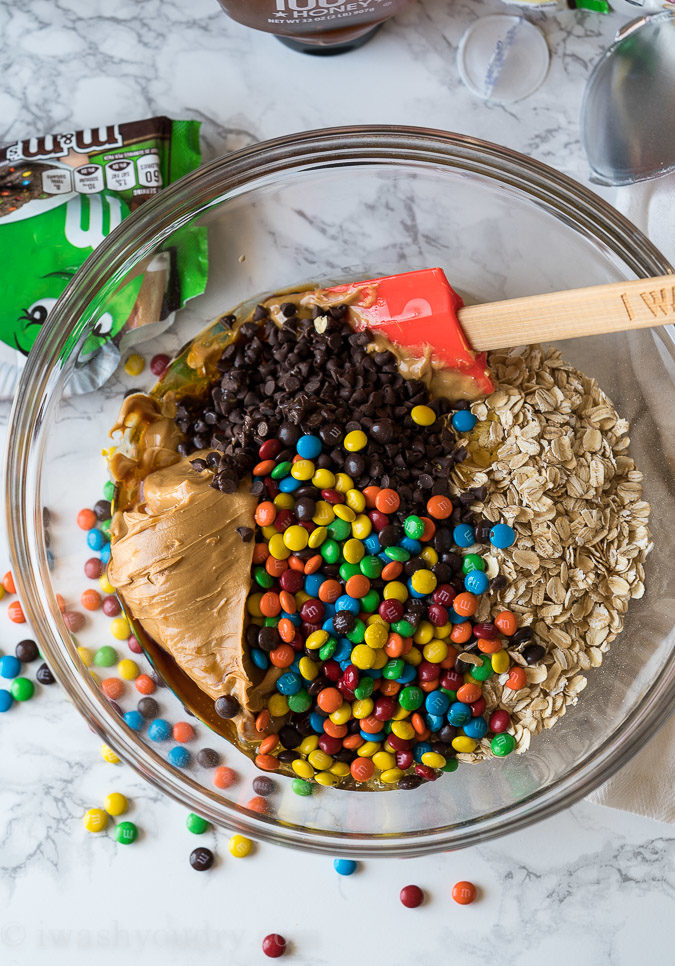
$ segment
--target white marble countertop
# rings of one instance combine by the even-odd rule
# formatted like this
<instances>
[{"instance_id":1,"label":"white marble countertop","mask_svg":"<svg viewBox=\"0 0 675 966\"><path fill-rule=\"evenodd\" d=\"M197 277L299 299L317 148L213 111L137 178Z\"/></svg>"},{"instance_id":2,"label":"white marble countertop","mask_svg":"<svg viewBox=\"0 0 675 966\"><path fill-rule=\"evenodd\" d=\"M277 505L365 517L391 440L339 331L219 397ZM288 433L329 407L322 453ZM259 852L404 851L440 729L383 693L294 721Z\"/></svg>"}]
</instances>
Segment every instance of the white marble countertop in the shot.
<instances>
[{"instance_id":1,"label":"white marble countertop","mask_svg":"<svg viewBox=\"0 0 675 966\"><path fill-rule=\"evenodd\" d=\"M197 957L206 966L262 963L261 938L279 931L292 943L287 960L301 966L371 961L381 955L394 966L424 961L564 966L632 966L646 959L655 966L669 961L673 889L672 826L585 802L528 830L479 847L422 859L367 861L351 879L336 876L330 860L263 845L244 861L230 857L224 830L204 836L220 857L210 874L196 876L186 860L197 840L184 829L185 811L156 792L128 768L113 769L99 757L99 742L55 685L0 719L0 964L26 966L144 961L151 966ZM0 144L35 133L164 114L201 119L207 157L258 140L308 128L355 123L417 124L449 129L503 143L588 183L588 167L580 144L578 118L584 85L592 66L626 17L579 13L527 14L545 33L552 52L551 68L542 88L522 103L500 108L476 100L459 82L455 60L458 41L475 16L508 10L497 0L420 0L362 49L339 58L310 58L289 51L270 37L229 22L213 0L116 0L27 0L22 4L0 3ZM143 838L129 850L82 831L81 814L115 788L134 802L129 817L142 827ZM448 893L457 879L470 879L480 886L480 900L470 907L455 906ZM412 881L426 889L430 900L418 910L403 910L397 892ZM0 652L9 653L27 630L8 623L4 604L0 608ZM0 572L9 566L4 532L0 544ZM630 188L617 199L624 207L632 204ZM0 408L3 434L8 413Z\"/></svg>"}]
</instances>

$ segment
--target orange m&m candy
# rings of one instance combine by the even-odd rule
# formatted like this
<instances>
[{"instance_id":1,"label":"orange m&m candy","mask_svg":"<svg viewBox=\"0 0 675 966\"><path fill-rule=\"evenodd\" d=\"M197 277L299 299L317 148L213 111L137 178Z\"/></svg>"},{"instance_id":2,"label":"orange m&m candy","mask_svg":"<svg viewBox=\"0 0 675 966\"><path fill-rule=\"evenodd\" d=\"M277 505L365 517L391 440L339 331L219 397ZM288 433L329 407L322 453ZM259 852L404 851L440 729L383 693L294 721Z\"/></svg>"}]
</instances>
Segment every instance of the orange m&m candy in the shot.
<instances>
[{"instance_id":1,"label":"orange m&m candy","mask_svg":"<svg viewBox=\"0 0 675 966\"><path fill-rule=\"evenodd\" d=\"M462 881L455 883L452 889L452 899L459 904L470 904L476 899L477 893L475 885L468 881Z\"/></svg>"},{"instance_id":2,"label":"orange m&m candy","mask_svg":"<svg viewBox=\"0 0 675 966\"><path fill-rule=\"evenodd\" d=\"M400 503L400 499L398 493L394 490L390 488L382 488L377 494L375 498L375 505L376 509L383 513L388 514L394 513L399 509Z\"/></svg>"},{"instance_id":3,"label":"orange m&m candy","mask_svg":"<svg viewBox=\"0 0 675 966\"><path fill-rule=\"evenodd\" d=\"M343 703L343 699L341 694L336 688L328 687L319 692L316 699L318 707L326 713L330 714L339 709Z\"/></svg>"},{"instance_id":4,"label":"orange m&m candy","mask_svg":"<svg viewBox=\"0 0 675 966\"><path fill-rule=\"evenodd\" d=\"M456 595L452 603L452 607L458 615L465 617L471 616L476 612L478 605L478 601L475 595L468 592L462 592Z\"/></svg>"},{"instance_id":5,"label":"orange m&m candy","mask_svg":"<svg viewBox=\"0 0 675 966\"><path fill-rule=\"evenodd\" d=\"M17 601L10 603L7 609L7 614L10 620L15 623L25 623L26 619L21 604Z\"/></svg>"},{"instance_id":6,"label":"orange m&m candy","mask_svg":"<svg viewBox=\"0 0 675 966\"><path fill-rule=\"evenodd\" d=\"M375 767L371 759L365 758L357 758L350 764L350 772L355 781L360 782L366 782L373 776Z\"/></svg>"},{"instance_id":7,"label":"orange m&m candy","mask_svg":"<svg viewBox=\"0 0 675 966\"><path fill-rule=\"evenodd\" d=\"M509 674L506 684L512 690L516 691L526 686L527 682L527 678L525 670L521 667L517 666L512 668Z\"/></svg>"},{"instance_id":8,"label":"orange m&m candy","mask_svg":"<svg viewBox=\"0 0 675 966\"><path fill-rule=\"evenodd\" d=\"M260 599L259 606L264 617L276 617L281 611L281 607L278 594L268 590Z\"/></svg>"},{"instance_id":9,"label":"orange m&m candy","mask_svg":"<svg viewBox=\"0 0 675 966\"><path fill-rule=\"evenodd\" d=\"M440 520L448 519L452 515L453 506L451 501L447 496L439 495L435 495L430 498L427 503L427 510L431 517Z\"/></svg>"},{"instance_id":10,"label":"orange m&m candy","mask_svg":"<svg viewBox=\"0 0 675 966\"><path fill-rule=\"evenodd\" d=\"M496 616L493 620L493 622L500 632L506 636L510 636L514 634L518 626L516 617L511 611L503 611Z\"/></svg>"},{"instance_id":11,"label":"orange m&m candy","mask_svg":"<svg viewBox=\"0 0 675 966\"><path fill-rule=\"evenodd\" d=\"M364 597L368 594L371 585L369 578L360 574L358 574L351 577L346 581L345 588L346 593L352 598L359 599Z\"/></svg>"},{"instance_id":12,"label":"orange m&m candy","mask_svg":"<svg viewBox=\"0 0 675 966\"><path fill-rule=\"evenodd\" d=\"M260 526L268 526L272 524L276 518L277 508L271 501L262 501L256 508L254 516L255 522Z\"/></svg>"}]
</instances>

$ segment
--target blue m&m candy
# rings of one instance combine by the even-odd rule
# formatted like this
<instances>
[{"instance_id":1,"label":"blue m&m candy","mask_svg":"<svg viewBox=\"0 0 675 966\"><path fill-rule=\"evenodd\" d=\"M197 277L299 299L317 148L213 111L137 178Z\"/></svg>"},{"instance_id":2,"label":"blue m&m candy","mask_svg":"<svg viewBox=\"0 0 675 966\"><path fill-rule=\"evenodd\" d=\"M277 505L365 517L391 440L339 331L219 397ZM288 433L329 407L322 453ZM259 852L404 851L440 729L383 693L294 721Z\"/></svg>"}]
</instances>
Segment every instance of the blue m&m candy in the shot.
<instances>
[{"instance_id":1,"label":"blue m&m candy","mask_svg":"<svg viewBox=\"0 0 675 966\"><path fill-rule=\"evenodd\" d=\"M453 540L457 547L471 547L475 542L475 533L474 528L467 524L463 523L456 526L453 531Z\"/></svg>"},{"instance_id":2,"label":"blue m&m candy","mask_svg":"<svg viewBox=\"0 0 675 966\"><path fill-rule=\"evenodd\" d=\"M145 720L142 714L136 710L132 710L124 713L124 719L127 725L134 731L139 731L144 727Z\"/></svg>"},{"instance_id":3,"label":"blue m&m candy","mask_svg":"<svg viewBox=\"0 0 675 966\"><path fill-rule=\"evenodd\" d=\"M347 859L335 859L333 862L333 866L335 870L339 875L346 876L352 875L356 871L357 867L356 861Z\"/></svg>"},{"instance_id":4,"label":"blue m&m candy","mask_svg":"<svg viewBox=\"0 0 675 966\"><path fill-rule=\"evenodd\" d=\"M9 679L15 678L20 674L21 668L21 663L14 655L5 655L0 660L0 676Z\"/></svg>"},{"instance_id":5,"label":"blue m&m candy","mask_svg":"<svg viewBox=\"0 0 675 966\"><path fill-rule=\"evenodd\" d=\"M313 435L308 434L301 436L296 445L296 449L299 456L304 459L312 460L319 456L322 450L322 444L319 438Z\"/></svg>"},{"instance_id":6,"label":"blue m&m candy","mask_svg":"<svg viewBox=\"0 0 675 966\"><path fill-rule=\"evenodd\" d=\"M472 430L476 424L478 418L468 410L460 410L453 414L452 420L451 420L453 428L458 432L468 432Z\"/></svg>"},{"instance_id":7,"label":"blue m&m candy","mask_svg":"<svg viewBox=\"0 0 675 966\"><path fill-rule=\"evenodd\" d=\"M95 528L88 531L87 536L87 544L92 550L99 551L102 549L107 542L105 535L101 530Z\"/></svg>"},{"instance_id":8,"label":"blue m&m candy","mask_svg":"<svg viewBox=\"0 0 675 966\"><path fill-rule=\"evenodd\" d=\"M293 695L299 692L302 687L302 678L297 674L292 672L288 672L280 676L276 683L276 687L279 692L284 695Z\"/></svg>"},{"instance_id":9,"label":"blue m&m candy","mask_svg":"<svg viewBox=\"0 0 675 966\"><path fill-rule=\"evenodd\" d=\"M148 735L151 740L159 742L167 740L172 735L172 728L169 722L164 719L158 718L153 721L150 726L148 731Z\"/></svg>"},{"instance_id":10,"label":"blue m&m candy","mask_svg":"<svg viewBox=\"0 0 675 966\"><path fill-rule=\"evenodd\" d=\"M484 571L480 570L472 570L464 577L464 586L467 591L476 595L482 594L488 589L489 583L489 579Z\"/></svg>"},{"instance_id":11,"label":"blue m&m candy","mask_svg":"<svg viewBox=\"0 0 675 966\"><path fill-rule=\"evenodd\" d=\"M0 713L8 711L11 707L13 703L13 698L11 694L8 690L4 689L0 689Z\"/></svg>"},{"instance_id":12,"label":"blue m&m candy","mask_svg":"<svg viewBox=\"0 0 675 966\"><path fill-rule=\"evenodd\" d=\"M448 710L450 705L450 701L447 695L443 691L437 690L428 693L425 702L425 708L430 715L437 716L445 715Z\"/></svg>"},{"instance_id":13,"label":"blue m&m candy","mask_svg":"<svg viewBox=\"0 0 675 966\"><path fill-rule=\"evenodd\" d=\"M472 717L472 713L470 705L460 702L453 702L450 706L447 716L448 723L457 727L463 726L470 721Z\"/></svg>"},{"instance_id":14,"label":"blue m&m candy","mask_svg":"<svg viewBox=\"0 0 675 966\"><path fill-rule=\"evenodd\" d=\"M511 546L515 540L515 531L509 526L505 524L497 524L490 530L490 540L493 546L500 549L505 549Z\"/></svg>"},{"instance_id":15,"label":"blue m&m candy","mask_svg":"<svg viewBox=\"0 0 675 966\"><path fill-rule=\"evenodd\" d=\"M483 717L478 716L472 719L463 725L464 734L472 739L479 740L484 737L488 729L487 723Z\"/></svg>"},{"instance_id":16,"label":"blue m&m candy","mask_svg":"<svg viewBox=\"0 0 675 966\"><path fill-rule=\"evenodd\" d=\"M170 749L167 756L168 762L174 766L180 768L184 768L189 765L191 758L190 752L182 746L178 745Z\"/></svg>"}]
</instances>

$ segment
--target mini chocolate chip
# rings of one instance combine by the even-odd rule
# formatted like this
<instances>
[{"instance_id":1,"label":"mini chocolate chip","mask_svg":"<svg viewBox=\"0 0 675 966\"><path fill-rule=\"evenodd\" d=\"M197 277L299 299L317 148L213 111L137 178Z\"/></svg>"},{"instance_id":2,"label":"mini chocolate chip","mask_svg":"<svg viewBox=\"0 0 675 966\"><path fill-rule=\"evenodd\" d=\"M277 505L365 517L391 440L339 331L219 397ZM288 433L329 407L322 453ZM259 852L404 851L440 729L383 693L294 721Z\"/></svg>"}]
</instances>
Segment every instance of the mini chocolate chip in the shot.
<instances>
[{"instance_id":1,"label":"mini chocolate chip","mask_svg":"<svg viewBox=\"0 0 675 966\"><path fill-rule=\"evenodd\" d=\"M236 528L236 532L237 532L242 542L246 543L250 542L253 536L254 532L252 528L245 526L241 526Z\"/></svg>"},{"instance_id":2,"label":"mini chocolate chip","mask_svg":"<svg viewBox=\"0 0 675 966\"><path fill-rule=\"evenodd\" d=\"M226 719L231 719L240 712L240 705L237 699L231 695L224 695L215 700L214 709L219 716Z\"/></svg>"}]
</instances>

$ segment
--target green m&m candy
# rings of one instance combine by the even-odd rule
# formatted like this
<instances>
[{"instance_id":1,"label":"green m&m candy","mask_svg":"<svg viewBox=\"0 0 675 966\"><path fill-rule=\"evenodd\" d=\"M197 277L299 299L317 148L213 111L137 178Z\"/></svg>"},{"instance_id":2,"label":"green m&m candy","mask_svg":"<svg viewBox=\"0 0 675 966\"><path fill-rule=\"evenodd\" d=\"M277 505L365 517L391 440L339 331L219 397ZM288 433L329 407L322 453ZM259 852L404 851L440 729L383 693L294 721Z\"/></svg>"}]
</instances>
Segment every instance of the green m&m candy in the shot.
<instances>
[{"instance_id":1,"label":"green m&m candy","mask_svg":"<svg viewBox=\"0 0 675 966\"><path fill-rule=\"evenodd\" d=\"M335 564L340 560L341 554L340 545L333 539L327 539L322 544L320 548L320 553L324 560L329 564Z\"/></svg>"},{"instance_id":2,"label":"green m&m candy","mask_svg":"<svg viewBox=\"0 0 675 966\"><path fill-rule=\"evenodd\" d=\"M290 710L295 713L303 713L311 707L312 703L312 699L306 689L303 688L295 694L287 696L288 705Z\"/></svg>"},{"instance_id":3,"label":"green m&m candy","mask_svg":"<svg viewBox=\"0 0 675 966\"><path fill-rule=\"evenodd\" d=\"M462 561L462 571L465 575L475 570L485 571L486 567L485 561L479 554L465 554Z\"/></svg>"},{"instance_id":4,"label":"green m&m candy","mask_svg":"<svg viewBox=\"0 0 675 966\"><path fill-rule=\"evenodd\" d=\"M17 677L12 682L10 686L10 691L12 696L16 701L20 702L29 700L34 695L34 684L30 679L22 677Z\"/></svg>"},{"instance_id":5,"label":"green m&m candy","mask_svg":"<svg viewBox=\"0 0 675 966\"><path fill-rule=\"evenodd\" d=\"M210 823L202 817L194 813L189 813L186 820L186 828L192 833L197 835L202 834L210 827Z\"/></svg>"},{"instance_id":6,"label":"green m&m candy","mask_svg":"<svg viewBox=\"0 0 675 966\"><path fill-rule=\"evenodd\" d=\"M418 686L405 686L399 694L399 702L402 708L408 711L416 711L424 702L424 692Z\"/></svg>"},{"instance_id":7,"label":"green m&m candy","mask_svg":"<svg viewBox=\"0 0 675 966\"><path fill-rule=\"evenodd\" d=\"M359 567L361 573L370 579L376 579L382 574L383 564L379 557L372 555L363 557L360 562Z\"/></svg>"},{"instance_id":8,"label":"green m&m candy","mask_svg":"<svg viewBox=\"0 0 675 966\"><path fill-rule=\"evenodd\" d=\"M364 640L365 632L365 624L360 618L356 618L354 626L346 635L351 642L356 644L360 643Z\"/></svg>"},{"instance_id":9,"label":"green m&m candy","mask_svg":"<svg viewBox=\"0 0 675 966\"><path fill-rule=\"evenodd\" d=\"M368 613L372 613L379 607L380 601L380 597L377 591L371 588L365 596L361 598L360 603L362 612Z\"/></svg>"},{"instance_id":10,"label":"green m&m candy","mask_svg":"<svg viewBox=\"0 0 675 966\"><path fill-rule=\"evenodd\" d=\"M382 671L383 676L389 680L396 680L404 672L405 662L400 658L398 659L393 659L387 662Z\"/></svg>"},{"instance_id":11,"label":"green m&m candy","mask_svg":"<svg viewBox=\"0 0 675 966\"><path fill-rule=\"evenodd\" d=\"M96 651L93 660L94 664L99 667L112 667L117 661L117 654L115 648L108 645L104 645Z\"/></svg>"},{"instance_id":12,"label":"green m&m candy","mask_svg":"<svg viewBox=\"0 0 675 966\"><path fill-rule=\"evenodd\" d=\"M491 750L494 755L500 757L504 757L511 753L514 750L516 743L514 736L506 732L493 736L491 743Z\"/></svg>"},{"instance_id":13,"label":"green m&m candy","mask_svg":"<svg viewBox=\"0 0 675 966\"><path fill-rule=\"evenodd\" d=\"M353 576L362 573L358 564L345 562L341 564L339 571L340 577L345 582Z\"/></svg>"},{"instance_id":14,"label":"green m&m candy","mask_svg":"<svg viewBox=\"0 0 675 966\"><path fill-rule=\"evenodd\" d=\"M417 540L424 534L425 525L419 516L413 515L409 515L404 521L403 525L406 535L410 538Z\"/></svg>"},{"instance_id":15,"label":"green m&m candy","mask_svg":"<svg viewBox=\"0 0 675 966\"><path fill-rule=\"evenodd\" d=\"M398 562L407 562L410 558L410 553L404 548L394 546L390 546L385 549L384 553L390 560Z\"/></svg>"},{"instance_id":16,"label":"green m&m candy","mask_svg":"<svg viewBox=\"0 0 675 966\"><path fill-rule=\"evenodd\" d=\"M364 700L372 694L374 687L374 680L367 676L363 676L354 692L356 700Z\"/></svg>"},{"instance_id":17,"label":"green m&m candy","mask_svg":"<svg viewBox=\"0 0 675 966\"><path fill-rule=\"evenodd\" d=\"M477 666L472 667L470 673L471 677L478 681L484 681L493 675L494 671L492 667L490 656L484 656L482 659L482 664Z\"/></svg>"},{"instance_id":18,"label":"green m&m candy","mask_svg":"<svg viewBox=\"0 0 675 966\"><path fill-rule=\"evenodd\" d=\"M298 795L303 797L312 796L312 785L308 781L298 778L292 779L291 787L293 792Z\"/></svg>"},{"instance_id":19,"label":"green m&m candy","mask_svg":"<svg viewBox=\"0 0 675 966\"><path fill-rule=\"evenodd\" d=\"M131 844L138 838L138 830L136 825L132 822L128 821L120 822L116 827L115 832L117 842L121 844Z\"/></svg>"}]
</instances>

